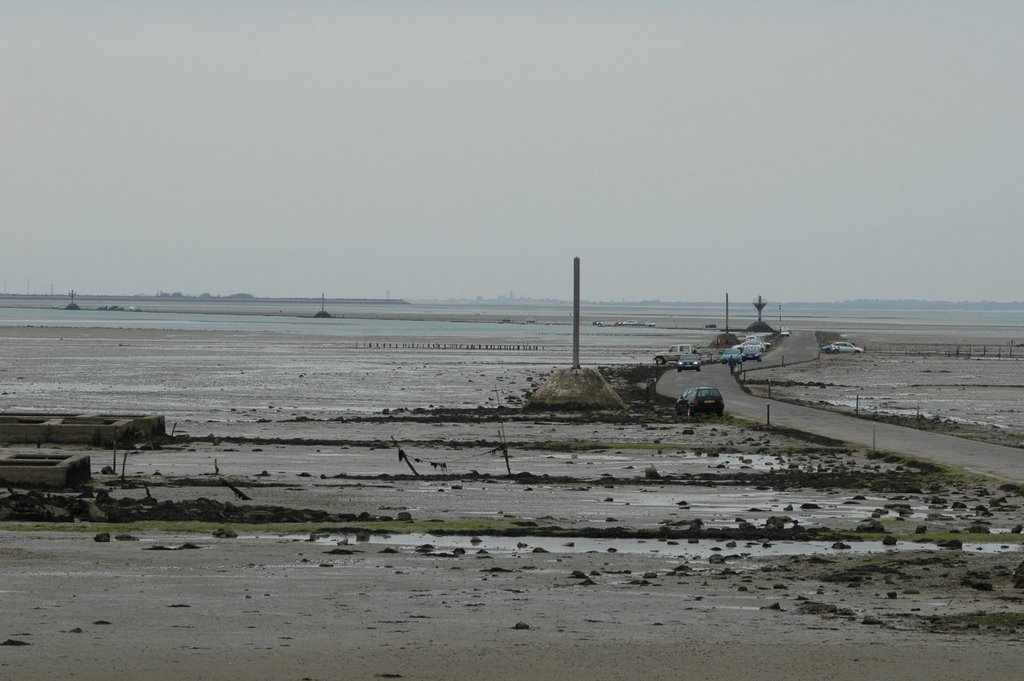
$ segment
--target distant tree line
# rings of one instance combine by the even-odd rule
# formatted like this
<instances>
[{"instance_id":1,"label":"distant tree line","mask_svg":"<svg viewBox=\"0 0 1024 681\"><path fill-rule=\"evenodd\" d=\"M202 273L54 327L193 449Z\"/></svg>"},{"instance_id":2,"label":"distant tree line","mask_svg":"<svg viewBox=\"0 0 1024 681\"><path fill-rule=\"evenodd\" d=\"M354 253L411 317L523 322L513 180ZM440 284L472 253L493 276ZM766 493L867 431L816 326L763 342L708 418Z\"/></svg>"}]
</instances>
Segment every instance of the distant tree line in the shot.
<instances>
[{"instance_id":1,"label":"distant tree line","mask_svg":"<svg viewBox=\"0 0 1024 681\"><path fill-rule=\"evenodd\" d=\"M158 291L155 297L162 298L190 298L194 297L205 298L249 299L254 299L257 297L253 294L247 293L236 293L223 296L215 296L207 292L202 293L197 296L180 292L168 292Z\"/></svg>"}]
</instances>

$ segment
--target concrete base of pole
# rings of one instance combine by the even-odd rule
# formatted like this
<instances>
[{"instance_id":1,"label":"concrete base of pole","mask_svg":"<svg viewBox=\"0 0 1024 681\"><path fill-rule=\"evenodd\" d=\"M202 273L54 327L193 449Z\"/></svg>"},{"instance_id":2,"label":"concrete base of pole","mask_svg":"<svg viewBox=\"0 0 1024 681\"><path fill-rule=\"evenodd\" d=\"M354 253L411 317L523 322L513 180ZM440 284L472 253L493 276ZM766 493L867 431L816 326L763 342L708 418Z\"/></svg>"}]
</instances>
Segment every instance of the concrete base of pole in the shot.
<instances>
[{"instance_id":1,"label":"concrete base of pole","mask_svg":"<svg viewBox=\"0 0 1024 681\"><path fill-rule=\"evenodd\" d=\"M605 410L620 411L626 409L626 405L598 371L592 368L562 369L554 371L526 402L525 409L532 411L598 411Z\"/></svg>"}]
</instances>

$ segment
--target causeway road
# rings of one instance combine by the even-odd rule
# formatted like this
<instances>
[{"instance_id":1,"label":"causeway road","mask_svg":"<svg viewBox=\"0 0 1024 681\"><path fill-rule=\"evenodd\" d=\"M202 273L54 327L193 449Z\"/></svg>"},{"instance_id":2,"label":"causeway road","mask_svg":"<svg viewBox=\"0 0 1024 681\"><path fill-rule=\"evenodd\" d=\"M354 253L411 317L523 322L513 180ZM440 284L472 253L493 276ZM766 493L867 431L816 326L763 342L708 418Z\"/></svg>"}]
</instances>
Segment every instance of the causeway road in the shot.
<instances>
[{"instance_id":1,"label":"causeway road","mask_svg":"<svg viewBox=\"0 0 1024 681\"><path fill-rule=\"evenodd\" d=\"M1024 482L1024 450L979 442L875 421L850 415L753 396L744 392L730 374L728 365L708 362L700 372L667 369L659 379L656 390L663 395L675 398L686 388L695 385L714 385L723 393L727 413L764 423L770 419L771 425L787 427L825 436L867 448L892 452L939 463L1013 482ZM763 362L747 362L746 371L750 372L784 363L828 360L820 359L814 333L809 331L796 331L763 356Z\"/></svg>"}]
</instances>

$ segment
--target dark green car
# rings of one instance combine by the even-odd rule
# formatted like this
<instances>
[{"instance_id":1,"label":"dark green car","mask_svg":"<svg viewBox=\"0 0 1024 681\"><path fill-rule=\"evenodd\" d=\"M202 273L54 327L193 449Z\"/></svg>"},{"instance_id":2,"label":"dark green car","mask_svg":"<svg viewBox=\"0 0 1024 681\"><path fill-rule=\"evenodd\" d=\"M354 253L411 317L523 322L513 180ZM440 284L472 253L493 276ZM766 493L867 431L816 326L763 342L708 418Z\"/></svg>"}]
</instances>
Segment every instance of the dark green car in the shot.
<instances>
[{"instance_id":1,"label":"dark green car","mask_svg":"<svg viewBox=\"0 0 1024 681\"><path fill-rule=\"evenodd\" d=\"M718 388L711 386L699 386L687 389L676 401L676 411L678 415L686 415L692 417L701 413L712 413L720 417L724 412L724 400Z\"/></svg>"}]
</instances>

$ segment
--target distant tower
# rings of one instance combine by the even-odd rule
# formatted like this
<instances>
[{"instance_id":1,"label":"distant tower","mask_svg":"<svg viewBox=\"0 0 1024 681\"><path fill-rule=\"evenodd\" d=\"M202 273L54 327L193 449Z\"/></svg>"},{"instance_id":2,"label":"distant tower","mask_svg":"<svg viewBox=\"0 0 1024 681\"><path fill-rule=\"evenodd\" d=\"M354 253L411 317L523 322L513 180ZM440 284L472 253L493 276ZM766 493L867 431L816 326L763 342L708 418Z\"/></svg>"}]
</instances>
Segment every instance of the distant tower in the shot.
<instances>
[{"instance_id":1,"label":"distant tower","mask_svg":"<svg viewBox=\"0 0 1024 681\"><path fill-rule=\"evenodd\" d=\"M315 318L331 318L332 316L325 308L325 293L322 293L321 298L321 310L317 312L312 316Z\"/></svg>"},{"instance_id":2,"label":"distant tower","mask_svg":"<svg viewBox=\"0 0 1024 681\"><path fill-rule=\"evenodd\" d=\"M753 304L757 310L758 316L758 322L762 322L762 312L768 303L761 298L763 297L759 295L756 301L753 302Z\"/></svg>"}]
</instances>

